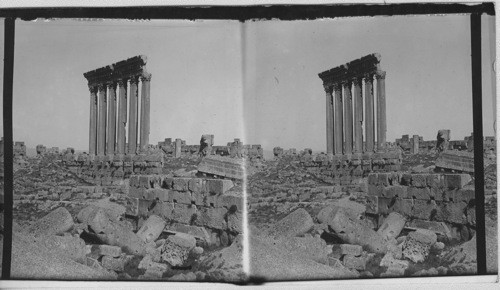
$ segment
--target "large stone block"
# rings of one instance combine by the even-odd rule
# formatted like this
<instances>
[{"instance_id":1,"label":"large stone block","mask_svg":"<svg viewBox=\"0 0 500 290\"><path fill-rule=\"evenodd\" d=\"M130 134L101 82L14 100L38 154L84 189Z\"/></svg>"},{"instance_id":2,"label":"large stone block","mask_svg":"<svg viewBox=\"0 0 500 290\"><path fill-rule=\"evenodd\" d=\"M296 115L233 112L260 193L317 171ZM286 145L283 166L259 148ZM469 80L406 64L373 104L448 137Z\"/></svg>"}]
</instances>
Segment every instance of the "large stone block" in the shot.
<instances>
[{"instance_id":1,"label":"large stone block","mask_svg":"<svg viewBox=\"0 0 500 290\"><path fill-rule=\"evenodd\" d=\"M389 198L397 197L402 198L407 198L408 196L407 189L409 188L405 186L396 185L394 186L389 186L384 188L383 191L382 196Z\"/></svg>"},{"instance_id":2,"label":"large stone block","mask_svg":"<svg viewBox=\"0 0 500 290\"><path fill-rule=\"evenodd\" d=\"M201 193L205 192L205 182L203 179L199 178L193 178L189 180L188 185L189 190L194 193Z\"/></svg>"},{"instance_id":3,"label":"large stone block","mask_svg":"<svg viewBox=\"0 0 500 290\"><path fill-rule=\"evenodd\" d=\"M475 190L473 189L460 189L458 190L452 191L453 195L453 201L456 202L464 202L468 203L472 200L475 200Z\"/></svg>"},{"instance_id":4,"label":"large stone block","mask_svg":"<svg viewBox=\"0 0 500 290\"><path fill-rule=\"evenodd\" d=\"M170 201L171 200L171 196L173 192L169 190L161 188L151 188L149 189L144 189L143 198L147 200Z\"/></svg>"},{"instance_id":5,"label":"large stone block","mask_svg":"<svg viewBox=\"0 0 500 290\"><path fill-rule=\"evenodd\" d=\"M444 177L444 182L446 186L450 189L462 189L464 185L468 184L471 180L471 176L468 174L445 174Z\"/></svg>"},{"instance_id":6,"label":"large stone block","mask_svg":"<svg viewBox=\"0 0 500 290\"><path fill-rule=\"evenodd\" d=\"M127 255L123 254L123 255L117 258L116 258L109 256L104 256L102 259L102 264L103 268L119 272L123 272L124 271L127 264L132 260L133 256L131 255Z\"/></svg>"},{"instance_id":7,"label":"large stone block","mask_svg":"<svg viewBox=\"0 0 500 290\"><path fill-rule=\"evenodd\" d=\"M44 235L59 235L70 230L74 224L73 218L67 209L63 207L59 207L40 219L36 220L34 224L29 227L29 232L35 236Z\"/></svg>"},{"instance_id":8,"label":"large stone block","mask_svg":"<svg viewBox=\"0 0 500 290\"><path fill-rule=\"evenodd\" d=\"M437 218L439 209L438 208L435 201L431 200L414 200L413 203L413 209L411 213L411 216L418 219L430 220L434 220Z\"/></svg>"},{"instance_id":9,"label":"large stone block","mask_svg":"<svg viewBox=\"0 0 500 290\"><path fill-rule=\"evenodd\" d=\"M413 187L422 188L426 187L427 185L427 178L428 174L412 174L411 180L411 184Z\"/></svg>"},{"instance_id":10,"label":"large stone block","mask_svg":"<svg viewBox=\"0 0 500 290\"><path fill-rule=\"evenodd\" d=\"M174 221L186 224L191 224L198 218L199 214L196 206L195 205L175 204L174 205L171 219Z\"/></svg>"},{"instance_id":11,"label":"large stone block","mask_svg":"<svg viewBox=\"0 0 500 290\"><path fill-rule=\"evenodd\" d=\"M347 215L344 210L338 210L332 220L331 219L328 223L329 228L346 243L360 245L372 252L379 253L385 253L387 250L387 246L382 236L367 226L356 220L355 220Z\"/></svg>"},{"instance_id":12,"label":"large stone block","mask_svg":"<svg viewBox=\"0 0 500 290\"><path fill-rule=\"evenodd\" d=\"M241 193L231 192L232 193L227 192L227 193L217 196L217 202L216 206L219 207L224 207L229 210L234 211L243 211L244 206L243 201L243 197Z\"/></svg>"},{"instance_id":13,"label":"large stone block","mask_svg":"<svg viewBox=\"0 0 500 290\"><path fill-rule=\"evenodd\" d=\"M233 182L231 180L221 179L207 179L206 182L207 191L212 194L223 194L234 186Z\"/></svg>"},{"instance_id":14,"label":"large stone block","mask_svg":"<svg viewBox=\"0 0 500 290\"><path fill-rule=\"evenodd\" d=\"M171 191L169 195L168 201L172 203L184 204L185 205L190 205L192 204L192 200L191 193L188 191L179 191L173 190L175 191Z\"/></svg>"},{"instance_id":15,"label":"large stone block","mask_svg":"<svg viewBox=\"0 0 500 290\"><path fill-rule=\"evenodd\" d=\"M195 225L202 226L215 229L220 229L222 230L227 228L227 223L224 218L227 212L226 208L219 208L201 207L198 211L195 221L194 220Z\"/></svg>"},{"instance_id":16,"label":"large stone block","mask_svg":"<svg viewBox=\"0 0 500 290\"><path fill-rule=\"evenodd\" d=\"M174 206L172 203L166 202L158 202L150 211L149 213L152 214L159 216L166 220L170 221L173 217L172 213L173 213Z\"/></svg>"},{"instance_id":17,"label":"large stone block","mask_svg":"<svg viewBox=\"0 0 500 290\"><path fill-rule=\"evenodd\" d=\"M392 211L399 213L406 217L408 217L412 215L413 214L412 210L414 206L414 200L412 199L402 199L398 198L396 199L395 199L393 204L388 213Z\"/></svg>"},{"instance_id":18,"label":"large stone block","mask_svg":"<svg viewBox=\"0 0 500 290\"><path fill-rule=\"evenodd\" d=\"M362 248L360 245L342 244L340 246L340 251L341 255L360 256L362 253Z\"/></svg>"},{"instance_id":19,"label":"large stone block","mask_svg":"<svg viewBox=\"0 0 500 290\"><path fill-rule=\"evenodd\" d=\"M129 197L136 198L146 199L145 197L145 193L146 189L142 187L130 187L129 192Z\"/></svg>"},{"instance_id":20,"label":"large stone block","mask_svg":"<svg viewBox=\"0 0 500 290\"><path fill-rule=\"evenodd\" d=\"M419 200L427 200L431 199L431 193L430 189L426 187L421 188L410 186L412 187L408 187L408 190L407 194L409 198L411 198Z\"/></svg>"},{"instance_id":21,"label":"large stone block","mask_svg":"<svg viewBox=\"0 0 500 290\"><path fill-rule=\"evenodd\" d=\"M124 250L129 253L137 255L143 255L145 251L145 245L143 241L127 227L119 223L102 208L98 208L98 210L94 211L91 216L89 216L87 223L89 228L98 235L102 242L111 245L120 246Z\"/></svg>"},{"instance_id":22,"label":"large stone block","mask_svg":"<svg viewBox=\"0 0 500 290\"><path fill-rule=\"evenodd\" d=\"M184 192L189 190L189 184L190 178L174 178L173 181L173 189L176 191Z\"/></svg>"},{"instance_id":23,"label":"large stone block","mask_svg":"<svg viewBox=\"0 0 500 290\"><path fill-rule=\"evenodd\" d=\"M441 202L437 204L439 209L436 220L443 221L460 224L465 224L467 220L465 212L466 211L467 203L463 202Z\"/></svg>"},{"instance_id":24,"label":"large stone block","mask_svg":"<svg viewBox=\"0 0 500 290\"><path fill-rule=\"evenodd\" d=\"M377 231L383 237L387 240L396 239L394 238L398 237L405 225L406 221L405 217L402 215L396 212L392 212L386 217L381 225Z\"/></svg>"},{"instance_id":25,"label":"large stone block","mask_svg":"<svg viewBox=\"0 0 500 290\"><path fill-rule=\"evenodd\" d=\"M312 229L314 224L312 219L308 212L304 209L300 208L291 213L270 227L268 234L273 236L280 237L291 237L300 236Z\"/></svg>"},{"instance_id":26,"label":"large stone block","mask_svg":"<svg viewBox=\"0 0 500 290\"><path fill-rule=\"evenodd\" d=\"M243 217L241 212L234 212L232 213L228 213L227 216L227 229L232 232L237 233L243 233Z\"/></svg>"},{"instance_id":27,"label":"large stone block","mask_svg":"<svg viewBox=\"0 0 500 290\"><path fill-rule=\"evenodd\" d=\"M152 242L156 240L160 235L165 227L166 223L165 220L160 217L156 215L151 215L142 226L137 233L137 236L146 243Z\"/></svg>"},{"instance_id":28,"label":"large stone block","mask_svg":"<svg viewBox=\"0 0 500 290\"><path fill-rule=\"evenodd\" d=\"M366 269L366 265L368 261L367 257L363 256L356 257L354 256L346 255L343 260L344 266L351 269L355 269L360 271L364 271Z\"/></svg>"},{"instance_id":29,"label":"large stone block","mask_svg":"<svg viewBox=\"0 0 500 290\"><path fill-rule=\"evenodd\" d=\"M210 235L204 227L189 225L178 223L173 223L168 226L168 230L166 231L176 233L178 232L188 234L200 240L205 244L209 244L211 239Z\"/></svg>"}]
</instances>

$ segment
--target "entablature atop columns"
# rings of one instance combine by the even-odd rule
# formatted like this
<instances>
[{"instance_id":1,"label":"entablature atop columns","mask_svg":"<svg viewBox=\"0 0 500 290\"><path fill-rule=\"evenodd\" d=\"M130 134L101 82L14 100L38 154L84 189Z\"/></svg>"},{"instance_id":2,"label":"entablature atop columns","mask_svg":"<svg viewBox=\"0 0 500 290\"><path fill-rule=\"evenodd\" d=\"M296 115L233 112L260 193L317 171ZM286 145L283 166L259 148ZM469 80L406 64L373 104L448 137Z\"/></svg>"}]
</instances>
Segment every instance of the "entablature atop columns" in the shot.
<instances>
[{"instance_id":1,"label":"entablature atop columns","mask_svg":"<svg viewBox=\"0 0 500 290\"><path fill-rule=\"evenodd\" d=\"M84 77L87 79L89 87L99 86L97 85L104 84L113 83L125 80L142 76L149 76L150 74L146 72L145 67L147 60L147 56L140 55L128 59L84 73Z\"/></svg>"},{"instance_id":2,"label":"entablature atop columns","mask_svg":"<svg viewBox=\"0 0 500 290\"><path fill-rule=\"evenodd\" d=\"M324 87L331 86L337 83L343 83L347 81L352 81L357 78L365 76L367 74L377 74L380 70L379 65L381 57L379 53L375 53L360 58L339 66L323 72L319 73L319 77L322 79Z\"/></svg>"}]
</instances>

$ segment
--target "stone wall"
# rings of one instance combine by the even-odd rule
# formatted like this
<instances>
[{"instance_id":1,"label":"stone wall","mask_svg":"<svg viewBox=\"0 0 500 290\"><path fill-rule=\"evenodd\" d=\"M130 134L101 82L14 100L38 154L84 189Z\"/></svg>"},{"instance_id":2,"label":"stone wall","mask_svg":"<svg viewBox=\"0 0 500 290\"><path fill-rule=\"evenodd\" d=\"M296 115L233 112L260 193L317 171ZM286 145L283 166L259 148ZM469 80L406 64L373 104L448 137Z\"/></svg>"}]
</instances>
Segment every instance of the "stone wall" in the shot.
<instances>
[{"instance_id":1,"label":"stone wall","mask_svg":"<svg viewBox=\"0 0 500 290\"><path fill-rule=\"evenodd\" d=\"M464 172L468 172L473 173L474 171L474 152L459 151L453 150L449 150L441 153L436 161L436 167L444 169Z\"/></svg>"},{"instance_id":2,"label":"stone wall","mask_svg":"<svg viewBox=\"0 0 500 290\"><path fill-rule=\"evenodd\" d=\"M76 155L72 154L67 154L62 156L64 165L71 171L88 182L93 184L106 186L111 185L121 185L124 179L128 178L134 174L161 174L165 157L161 154L141 155L125 155L103 156L93 156L85 154Z\"/></svg>"},{"instance_id":3,"label":"stone wall","mask_svg":"<svg viewBox=\"0 0 500 290\"><path fill-rule=\"evenodd\" d=\"M344 185L355 184L359 183L360 178L365 177L371 172L389 172L401 170L402 157L401 152L395 151L396 152L376 153L370 153L343 155L335 155L317 154L319 155L304 154L299 157L300 162L303 166L307 167L309 172L329 183Z\"/></svg>"},{"instance_id":4,"label":"stone wall","mask_svg":"<svg viewBox=\"0 0 500 290\"><path fill-rule=\"evenodd\" d=\"M198 171L203 173L221 176L223 177L235 179L243 179L245 173L243 160L236 158L232 158L221 156L212 155L204 158L202 160L198 166Z\"/></svg>"},{"instance_id":5,"label":"stone wall","mask_svg":"<svg viewBox=\"0 0 500 290\"><path fill-rule=\"evenodd\" d=\"M176 177L171 177L167 175L131 175L130 180L130 186L128 197L127 214L137 217L142 221L151 215L156 215L161 217L171 224L177 224L177 227L190 227L191 231L200 232L206 231L210 235L219 239L225 235L236 235L242 232L243 193L233 188L233 182L229 180Z\"/></svg>"},{"instance_id":6,"label":"stone wall","mask_svg":"<svg viewBox=\"0 0 500 290\"><path fill-rule=\"evenodd\" d=\"M469 174L413 174L391 173L371 173L368 177L367 213L385 216L392 212L400 213L407 218L409 226L422 227L426 225L432 229L442 232L447 235L453 236L452 229L464 226L471 228L475 227L475 211L474 204L475 194L474 190L464 186L472 180Z\"/></svg>"}]
</instances>

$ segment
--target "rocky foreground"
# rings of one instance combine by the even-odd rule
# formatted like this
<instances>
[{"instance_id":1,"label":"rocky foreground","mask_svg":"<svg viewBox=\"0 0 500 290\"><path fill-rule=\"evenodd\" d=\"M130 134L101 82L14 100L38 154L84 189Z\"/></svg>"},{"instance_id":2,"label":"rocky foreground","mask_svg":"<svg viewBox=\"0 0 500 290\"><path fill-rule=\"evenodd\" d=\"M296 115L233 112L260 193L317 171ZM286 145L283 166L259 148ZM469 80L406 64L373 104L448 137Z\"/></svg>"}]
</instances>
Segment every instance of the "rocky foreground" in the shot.
<instances>
[{"instance_id":1,"label":"rocky foreground","mask_svg":"<svg viewBox=\"0 0 500 290\"><path fill-rule=\"evenodd\" d=\"M137 221L126 214L126 190L129 185L103 187L90 185L66 169L56 159L46 158L32 158L15 172L14 212L14 228L11 277L18 279L107 280L157 280L180 281L214 281L240 283L246 279L242 269L242 236L237 236L230 241L216 242L203 238L196 233L184 232L177 227L170 229L168 223L159 216L152 215L138 227Z\"/></svg>"},{"instance_id":2,"label":"rocky foreground","mask_svg":"<svg viewBox=\"0 0 500 290\"><path fill-rule=\"evenodd\" d=\"M366 213L367 179L363 178L357 183L344 187L330 184L291 158L281 158L280 160L266 161L254 164L253 174L249 178L248 188L249 196L250 249L252 274L265 280L344 279L356 278L464 275L477 273L476 258L476 241L474 231L448 232L422 225L422 228L407 225L405 216L395 212L380 220ZM486 214L487 268L488 273L497 273L497 224L496 201L496 172L492 166L486 169L487 190L490 194L486 202ZM405 165L408 172L428 172L433 170L433 156L413 156Z\"/></svg>"}]
</instances>

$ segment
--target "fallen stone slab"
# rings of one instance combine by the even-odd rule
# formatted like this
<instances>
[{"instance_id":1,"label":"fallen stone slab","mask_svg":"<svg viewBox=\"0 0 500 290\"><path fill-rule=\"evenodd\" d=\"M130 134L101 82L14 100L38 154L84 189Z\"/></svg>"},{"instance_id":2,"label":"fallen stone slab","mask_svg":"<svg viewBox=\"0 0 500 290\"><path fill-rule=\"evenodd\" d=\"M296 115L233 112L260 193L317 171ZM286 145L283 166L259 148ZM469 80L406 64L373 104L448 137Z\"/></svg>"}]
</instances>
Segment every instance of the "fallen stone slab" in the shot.
<instances>
[{"instance_id":1,"label":"fallen stone slab","mask_svg":"<svg viewBox=\"0 0 500 290\"><path fill-rule=\"evenodd\" d=\"M121 256L116 258L114 257L108 256L104 256L102 259L102 264L103 268L119 272L123 272L128 263L132 260L133 256L134 255L130 255L122 254Z\"/></svg>"},{"instance_id":2,"label":"fallen stone slab","mask_svg":"<svg viewBox=\"0 0 500 290\"><path fill-rule=\"evenodd\" d=\"M359 245L371 252L378 253L383 253L387 252L387 247L385 239L379 234L369 227L346 214L344 210L338 210L335 214L327 223L334 233L346 243Z\"/></svg>"},{"instance_id":3,"label":"fallen stone slab","mask_svg":"<svg viewBox=\"0 0 500 290\"><path fill-rule=\"evenodd\" d=\"M429 230L417 229L417 230L408 234L403 245L403 257L407 258L415 263L423 262L429 254L431 246L437 241L437 237L435 233Z\"/></svg>"},{"instance_id":4,"label":"fallen stone slab","mask_svg":"<svg viewBox=\"0 0 500 290\"><path fill-rule=\"evenodd\" d=\"M62 255L55 255L49 252L46 247L32 242L30 238L24 237L16 233L13 233L11 274L11 278L18 279L34 279L45 280L49 279L68 280L116 280L116 274L95 269L74 261Z\"/></svg>"},{"instance_id":5,"label":"fallen stone slab","mask_svg":"<svg viewBox=\"0 0 500 290\"><path fill-rule=\"evenodd\" d=\"M212 281L237 282L244 282L247 278L243 270L243 247L242 243L243 237L242 235L238 235L230 246L214 252L209 255L200 263L200 267L206 269L215 269L208 272L205 279Z\"/></svg>"},{"instance_id":6,"label":"fallen stone slab","mask_svg":"<svg viewBox=\"0 0 500 290\"><path fill-rule=\"evenodd\" d=\"M315 261L298 256L283 249L277 244L261 237L252 235L250 238L250 275L254 277L265 281L300 280L325 279L354 278L359 276L340 264L338 264L334 267L315 262Z\"/></svg>"},{"instance_id":7,"label":"fallen stone slab","mask_svg":"<svg viewBox=\"0 0 500 290\"><path fill-rule=\"evenodd\" d=\"M89 227L99 238L105 244L121 247L124 251L131 254L143 256L145 252L145 243L131 230L127 227L119 223L102 208L99 208L87 218L87 223Z\"/></svg>"},{"instance_id":8,"label":"fallen stone slab","mask_svg":"<svg viewBox=\"0 0 500 290\"><path fill-rule=\"evenodd\" d=\"M296 237L278 238L274 240L274 244L278 245L284 250L291 253L296 253L297 256L299 256L324 264L328 264L328 254L332 253L331 247L328 247L325 241L318 237L307 236L305 237Z\"/></svg>"},{"instance_id":9,"label":"fallen stone slab","mask_svg":"<svg viewBox=\"0 0 500 290\"><path fill-rule=\"evenodd\" d=\"M146 243L148 243L156 240L164 230L166 223L166 221L160 217L155 215L151 215L145 222L142 226L137 233L137 236Z\"/></svg>"},{"instance_id":10,"label":"fallen stone slab","mask_svg":"<svg viewBox=\"0 0 500 290\"><path fill-rule=\"evenodd\" d=\"M91 245L91 256L98 258L102 256L118 257L122 255L122 251L121 247L108 245L102 244L98 245Z\"/></svg>"},{"instance_id":11,"label":"fallen stone slab","mask_svg":"<svg viewBox=\"0 0 500 290\"><path fill-rule=\"evenodd\" d=\"M34 242L47 248L49 253L56 256L64 256L70 259L82 264L86 264L86 247L85 243L81 238L72 236L57 236L54 235L50 236L33 237Z\"/></svg>"},{"instance_id":12,"label":"fallen stone slab","mask_svg":"<svg viewBox=\"0 0 500 290\"><path fill-rule=\"evenodd\" d=\"M340 246L341 253L342 255L359 256L362 254L362 248L360 245L342 244Z\"/></svg>"},{"instance_id":13,"label":"fallen stone slab","mask_svg":"<svg viewBox=\"0 0 500 290\"><path fill-rule=\"evenodd\" d=\"M270 236L283 237L294 237L302 235L309 231L313 228L314 224L312 219L308 212L304 208L299 208L282 219L276 223L267 231Z\"/></svg>"},{"instance_id":14,"label":"fallen stone slab","mask_svg":"<svg viewBox=\"0 0 500 290\"><path fill-rule=\"evenodd\" d=\"M43 235L60 235L68 231L73 227L74 223L73 219L71 215L67 209L63 207L59 207L48 214L42 218L38 220L32 225L29 228L28 232L36 236Z\"/></svg>"},{"instance_id":15,"label":"fallen stone slab","mask_svg":"<svg viewBox=\"0 0 500 290\"><path fill-rule=\"evenodd\" d=\"M188 234L178 233L178 234L170 236L166 239L164 243L160 246L159 251L161 259L160 260L161 262L165 262L173 266L184 266L188 262L189 258L190 252L196 245L196 241L194 237Z\"/></svg>"},{"instance_id":16,"label":"fallen stone slab","mask_svg":"<svg viewBox=\"0 0 500 290\"><path fill-rule=\"evenodd\" d=\"M191 235L202 242L199 244L203 245L207 245L211 243L211 239L210 235L204 227L195 226L182 224L178 223L174 223L170 225L169 224L165 232L170 233L176 234L179 233L183 233Z\"/></svg>"},{"instance_id":17,"label":"fallen stone slab","mask_svg":"<svg viewBox=\"0 0 500 290\"><path fill-rule=\"evenodd\" d=\"M385 219L382 224L377 231L382 237L388 240L390 239L397 238L401 232L405 225L406 221L405 217L402 215L396 212L391 212Z\"/></svg>"}]
</instances>

